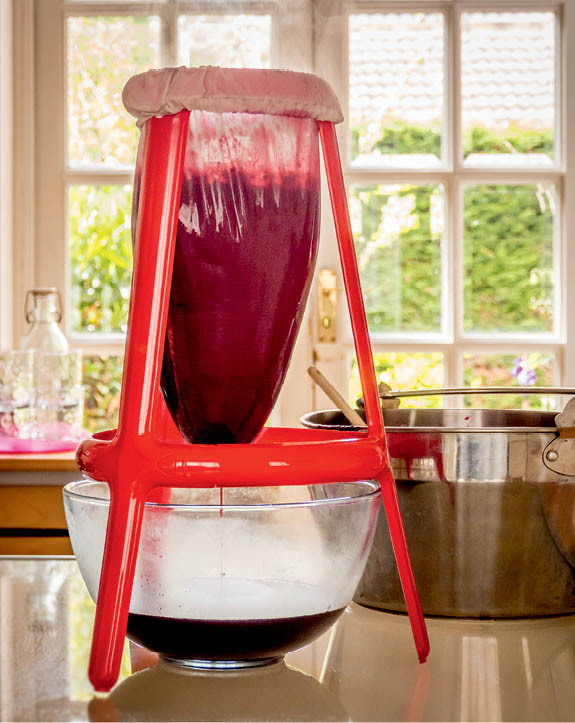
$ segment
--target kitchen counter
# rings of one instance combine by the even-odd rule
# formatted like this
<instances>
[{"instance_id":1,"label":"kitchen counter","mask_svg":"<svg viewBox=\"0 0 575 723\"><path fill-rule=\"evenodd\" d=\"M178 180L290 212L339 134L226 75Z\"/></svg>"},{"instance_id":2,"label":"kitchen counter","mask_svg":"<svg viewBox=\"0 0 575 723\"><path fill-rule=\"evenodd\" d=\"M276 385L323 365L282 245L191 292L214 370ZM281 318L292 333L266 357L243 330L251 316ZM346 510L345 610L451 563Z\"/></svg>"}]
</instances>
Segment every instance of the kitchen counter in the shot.
<instances>
[{"instance_id":1,"label":"kitchen counter","mask_svg":"<svg viewBox=\"0 0 575 723\"><path fill-rule=\"evenodd\" d=\"M6 485L33 486L62 486L69 482L79 478L80 474L75 462L75 451L59 453L43 454L0 454L0 486Z\"/></svg>"},{"instance_id":2,"label":"kitchen counter","mask_svg":"<svg viewBox=\"0 0 575 723\"><path fill-rule=\"evenodd\" d=\"M285 663L234 673L189 672L161 663L131 675L127 645L121 680L108 696L94 695L86 676L94 605L88 597L73 558L4 558L0 558L0 717L2 721L175 720L273 720L328 721L426 720L493 721L506 720L575 721L575 616L531 620L485 621L428 618L431 651L427 664L418 665L407 617L351 605L332 629L313 644L287 656Z\"/></svg>"},{"instance_id":3,"label":"kitchen counter","mask_svg":"<svg viewBox=\"0 0 575 723\"><path fill-rule=\"evenodd\" d=\"M55 470L60 471L77 471L77 467L75 461L75 451L64 452L45 454L0 454L0 471L4 472L8 470L15 471L51 471Z\"/></svg>"}]
</instances>

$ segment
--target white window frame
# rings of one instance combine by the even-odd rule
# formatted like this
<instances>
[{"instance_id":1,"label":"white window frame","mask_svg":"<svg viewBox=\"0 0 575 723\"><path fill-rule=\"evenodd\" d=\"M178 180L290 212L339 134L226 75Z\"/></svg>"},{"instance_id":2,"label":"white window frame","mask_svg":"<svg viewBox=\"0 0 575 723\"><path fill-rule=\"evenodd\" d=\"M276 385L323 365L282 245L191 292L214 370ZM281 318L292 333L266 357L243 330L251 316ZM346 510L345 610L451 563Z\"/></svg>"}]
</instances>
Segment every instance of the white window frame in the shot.
<instances>
[{"instance_id":1,"label":"white window frame","mask_svg":"<svg viewBox=\"0 0 575 723\"><path fill-rule=\"evenodd\" d=\"M15 36L15 77L21 87L14 97L17 132L14 154L14 187L20 190L14 203L15 224L14 235L13 294L3 291L2 302L12 320L11 342L16 345L26 329L23 313L25 291L34 286L56 286L64 293L63 325L73 347L82 348L86 354L122 354L124 349L124 337L120 335L80 335L71 333L68 309L67 187L80 183L121 184L132 182L132 171L124 169L73 169L66 167L66 76L65 19L71 15L159 15L162 20L161 48L163 64L177 64L176 32L178 14L220 12L231 15L231 6L212 0L159 0L137 3L126 0L105 0L101 2L80 2L57 0L9 0L17 17L21 17ZM313 72L312 0L282 0L273 6L272 19L272 63L302 71ZM281 401L275 406L273 422L280 423L288 416L292 421L309 408L308 401L302 401L296 412L289 411L295 395L284 393L292 380L297 379L311 358L311 336L302 334L291 365L283 395L288 411L284 414ZM273 0L235 0L233 12L265 12L272 7ZM301 390L300 382L293 382L294 390ZM309 398L311 389L308 385L303 396Z\"/></svg>"},{"instance_id":2,"label":"white window frame","mask_svg":"<svg viewBox=\"0 0 575 723\"><path fill-rule=\"evenodd\" d=\"M442 319L447 325L440 333L414 334L375 333L371 335L373 352L441 352L444 357L444 386L463 386L463 354L468 353L503 354L535 351L555 353L555 384L571 385L575 384L575 283L569 282L575 270L575 211L567 199L573 197L575 158L575 72L568 73L575 59L575 2L557 0L418 0L348 1L330 3L331 13L323 13L317 22L316 71L328 79L337 91L347 116L348 82L348 12L442 12L445 18L445 94L444 143L440 169L419 170L395 168L361 169L350 165L348 149L349 128L346 120L339 129L343 170L348 190L354 184L416 182L443 185L447 208L442 251ZM552 11L557 15L556 53L555 163L553 167L525 170L464 166L461 139L459 53L459 32L461 13L473 11ZM524 183L549 182L555 185L562 209L555 219L554 277L555 281L554 332L538 334L465 334L463 330L463 273L462 192L465 185L485 182L517 184ZM346 308L342 302L338 319L342 342L337 345L315 344L316 359L342 389L347 389L354 349ZM334 244L324 243L321 266L338 268L337 251ZM461 398L444 397L444 406L460 406ZM327 400L319 393L314 401L316 408L324 406ZM327 228L324 233L333 238L333 228Z\"/></svg>"},{"instance_id":3,"label":"white window frame","mask_svg":"<svg viewBox=\"0 0 575 723\"><path fill-rule=\"evenodd\" d=\"M12 288L2 283L2 312L11 312L11 340L15 345L24 331L23 306L25 290L35 285L54 285L67 290L67 250L66 191L68 183L92 183L97 175L99 183L131 183L132 171L66 169L64 164L66 107L64 22L67 14L158 14L164 18L162 38L165 64L176 63L175 33L178 11L214 12L214 4L184 0L150 3L94 2L71 3L64 9L60 0L12 0L14 35L14 106ZM463 352L548 351L556 353L558 382L575 386L575 283L567 283L575 277L575 229L575 180L575 40L575 3L568 0L505 0L439 0L371 2L348 2L344 0L290 0L282 3L273 24L273 45L284 58L296 50L289 67L317 72L332 84L345 109L347 94L347 11L357 9L407 11L440 9L449 17L447 39L449 49L446 80L450 100L459 93L454 70L457 60L454 20L462 10L509 9L555 9L562 15L558 88L562 113L559 119L561 155L557 169L529 170L528 177L554 182L563 200L560 225L562 326L553 338L463 338L454 319L443 338L373 336L373 351L444 352L445 385L455 385L461 378ZM315 296L312 292L310 314L302 332L280 400L276 422L293 423L306 411L331 405L307 379L304 368L313 361L318 363L340 389L345 390L353 351L343 294L339 306L338 343L330 345L316 342ZM323 218L318 268L340 268L327 190L322 188ZM461 294L462 280L455 279L455 268L461 257L461 238L457 244L454 234L459 210L451 203L451 217L447 219L446 246L444 272L451 280L452 293ZM449 156L447 168L419 175L419 179L442 183L452 197L455 171L459 180L485 180L488 172L459 168ZM122 353L123 338L97 335L72 339L88 353ZM339 134L347 183L361 178L347 163L347 126L341 125ZM414 178L414 174L393 169L377 171L377 179ZM447 128L460 128L453 103ZM504 175L519 182L526 174L512 170ZM310 28L310 36L302 39L301 23ZM244 3L242 8L262 8L263 3ZM498 180L505 178L498 169Z\"/></svg>"},{"instance_id":4,"label":"white window frame","mask_svg":"<svg viewBox=\"0 0 575 723\"><path fill-rule=\"evenodd\" d=\"M13 94L13 73L12 50L13 22L12 8L7 2L0 5L0 166L2 170L0 177L0 288L5 295L12 295L13 261L11 240L13 232L13 190L12 185L13 163L12 153L13 139L13 117L12 112ZM10 311L5 305L0 305L0 348L5 348L10 345L12 333L12 321Z\"/></svg>"},{"instance_id":5,"label":"white window frame","mask_svg":"<svg viewBox=\"0 0 575 723\"><path fill-rule=\"evenodd\" d=\"M124 334L82 333L74 332L71 327L69 310L70 273L67 249L67 221L66 213L68 188L77 185L131 185L133 180L133 168L84 167L70 166L67 162L67 106L66 71L67 51L65 26L68 18L76 16L159 16L161 23L160 52L162 65L177 65L176 31L178 14L206 12L207 2L178 2L171 0L133 4L129 2L63 2L59 0L43 0L36 4L36 27L44 29L38 36L37 53L41 60L37 65L36 130L37 144L41 151L37 156L38 188L43 190L38 196L36 209L38 222L44 230L37 229L36 246L37 258L41 261L36 270L36 284L41 285L55 285L61 290L64 303L63 327L72 345L97 353L123 353ZM263 13L270 3L262 2L238 2L238 11ZM41 118L54 118L52 123L42 123ZM57 179L48 190L49 177ZM222 11L216 7L212 12Z\"/></svg>"}]
</instances>

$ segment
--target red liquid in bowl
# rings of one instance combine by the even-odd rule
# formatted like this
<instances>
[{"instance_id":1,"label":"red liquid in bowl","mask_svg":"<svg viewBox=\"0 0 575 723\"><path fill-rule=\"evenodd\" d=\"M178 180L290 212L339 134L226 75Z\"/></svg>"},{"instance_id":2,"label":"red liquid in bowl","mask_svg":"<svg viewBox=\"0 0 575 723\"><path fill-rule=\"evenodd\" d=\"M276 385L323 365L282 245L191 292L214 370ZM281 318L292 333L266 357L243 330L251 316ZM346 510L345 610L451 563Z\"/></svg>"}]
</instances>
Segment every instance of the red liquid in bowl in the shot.
<instances>
[{"instance_id":1,"label":"red liquid in bowl","mask_svg":"<svg viewBox=\"0 0 575 723\"><path fill-rule=\"evenodd\" d=\"M152 616L129 613L127 635L133 641L155 652L176 658L190 660L261 660L280 657L311 642L328 629L342 613L342 609L315 614L273 619L249 620L194 620Z\"/></svg>"}]
</instances>

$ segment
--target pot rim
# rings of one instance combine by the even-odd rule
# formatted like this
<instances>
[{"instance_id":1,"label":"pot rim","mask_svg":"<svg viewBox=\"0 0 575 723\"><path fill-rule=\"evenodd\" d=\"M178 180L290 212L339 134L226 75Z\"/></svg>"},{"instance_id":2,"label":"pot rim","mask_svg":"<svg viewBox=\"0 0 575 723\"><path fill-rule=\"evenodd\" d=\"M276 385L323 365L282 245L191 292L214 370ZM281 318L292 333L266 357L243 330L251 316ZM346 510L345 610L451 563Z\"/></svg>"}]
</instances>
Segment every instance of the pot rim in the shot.
<instances>
[{"instance_id":1,"label":"pot rim","mask_svg":"<svg viewBox=\"0 0 575 723\"><path fill-rule=\"evenodd\" d=\"M433 433L452 434L546 434L555 437L559 430L556 426L502 426L484 427L432 426L396 426L385 424L385 433L402 434L407 434L415 432L419 434ZM300 418L300 423L307 428L331 431L340 431L345 432L366 430L365 428L348 424L322 424L311 420L315 415L328 413L341 414L341 409L326 409L308 413ZM473 410L465 409L455 409L449 408L448 410L422 409L384 410L393 412L402 411L408 412L412 411L421 412L431 411L468 412ZM359 414L363 413L364 409L356 409ZM555 417L559 412L548 412ZM487 410L491 412L500 410ZM516 411L514 410L501 410L505 411ZM526 410L516 410L524 412Z\"/></svg>"}]
</instances>

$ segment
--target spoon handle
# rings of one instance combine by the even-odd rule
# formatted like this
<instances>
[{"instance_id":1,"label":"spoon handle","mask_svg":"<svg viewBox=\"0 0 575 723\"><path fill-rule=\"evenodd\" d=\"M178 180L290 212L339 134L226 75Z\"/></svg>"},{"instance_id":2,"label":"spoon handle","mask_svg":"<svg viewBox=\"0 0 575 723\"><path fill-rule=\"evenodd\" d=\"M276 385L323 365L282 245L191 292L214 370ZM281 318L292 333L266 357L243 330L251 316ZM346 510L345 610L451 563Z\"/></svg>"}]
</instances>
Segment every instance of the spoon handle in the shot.
<instances>
[{"instance_id":1,"label":"spoon handle","mask_svg":"<svg viewBox=\"0 0 575 723\"><path fill-rule=\"evenodd\" d=\"M360 427L367 427L364 421L360 416L345 400L342 396L320 371L314 366L308 367L308 373L313 380L325 393L330 399L343 413L347 419L353 426Z\"/></svg>"}]
</instances>

